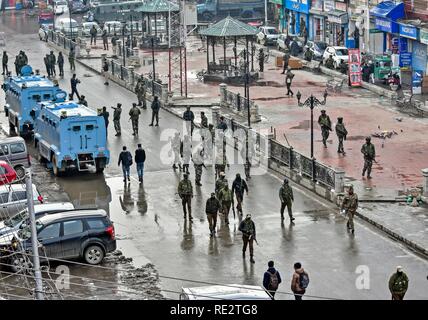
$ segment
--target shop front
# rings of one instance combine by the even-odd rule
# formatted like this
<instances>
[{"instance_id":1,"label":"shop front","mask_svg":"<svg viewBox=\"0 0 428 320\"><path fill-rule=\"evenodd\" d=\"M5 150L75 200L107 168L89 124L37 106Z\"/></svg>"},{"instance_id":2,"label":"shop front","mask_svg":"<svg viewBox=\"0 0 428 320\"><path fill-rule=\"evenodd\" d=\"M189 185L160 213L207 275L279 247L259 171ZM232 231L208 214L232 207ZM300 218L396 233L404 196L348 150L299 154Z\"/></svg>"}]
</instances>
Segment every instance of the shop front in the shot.
<instances>
[{"instance_id":1,"label":"shop front","mask_svg":"<svg viewBox=\"0 0 428 320\"><path fill-rule=\"evenodd\" d=\"M269 0L268 7L268 16L271 17L271 21L274 26L277 27L280 32L285 32L286 25L284 21L284 17L283 0Z\"/></svg>"},{"instance_id":2,"label":"shop front","mask_svg":"<svg viewBox=\"0 0 428 320\"><path fill-rule=\"evenodd\" d=\"M305 29L308 33L309 38L309 18L310 0L285 0L285 4L287 16L287 22L288 30L289 34L298 36L302 36Z\"/></svg>"},{"instance_id":3,"label":"shop front","mask_svg":"<svg viewBox=\"0 0 428 320\"><path fill-rule=\"evenodd\" d=\"M335 9L328 14L328 20L330 37L329 38L329 44L335 46L348 46L349 39L348 34L348 16L347 12Z\"/></svg>"},{"instance_id":4,"label":"shop front","mask_svg":"<svg viewBox=\"0 0 428 320\"><path fill-rule=\"evenodd\" d=\"M323 0L312 0L311 5L310 12L309 10L310 15L309 24L309 39L314 41L318 41L325 42L326 34L325 35L326 27L327 13L324 12L323 7Z\"/></svg>"},{"instance_id":5,"label":"shop front","mask_svg":"<svg viewBox=\"0 0 428 320\"><path fill-rule=\"evenodd\" d=\"M418 28L412 25L407 24L404 22L399 22L399 37L400 35L399 44L399 62L402 69L408 70L413 69L412 51L414 46L415 46L415 42L418 42Z\"/></svg>"}]
</instances>

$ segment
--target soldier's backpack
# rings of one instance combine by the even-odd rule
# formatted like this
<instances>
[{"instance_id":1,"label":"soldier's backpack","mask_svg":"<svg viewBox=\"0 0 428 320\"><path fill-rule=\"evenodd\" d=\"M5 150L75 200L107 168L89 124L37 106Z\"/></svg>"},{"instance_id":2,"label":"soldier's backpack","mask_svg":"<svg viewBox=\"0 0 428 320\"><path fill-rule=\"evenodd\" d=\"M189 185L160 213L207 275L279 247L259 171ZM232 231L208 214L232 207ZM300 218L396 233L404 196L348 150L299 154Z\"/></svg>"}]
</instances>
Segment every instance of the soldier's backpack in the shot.
<instances>
[{"instance_id":1,"label":"soldier's backpack","mask_svg":"<svg viewBox=\"0 0 428 320\"><path fill-rule=\"evenodd\" d=\"M270 277L269 288L267 289L272 290L277 290L279 285L278 274L278 273L276 270L275 273L270 273L269 271Z\"/></svg>"},{"instance_id":2,"label":"soldier's backpack","mask_svg":"<svg viewBox=\"0 0 428 320\"><path fill-rule=\"evenodd\" d=\"M306 289L308 287L309 283L309 278L307 273L306 272L302 272L304 273L300 274L299 279L299 285L301 289Z\"/></svg>"}]
</instances>

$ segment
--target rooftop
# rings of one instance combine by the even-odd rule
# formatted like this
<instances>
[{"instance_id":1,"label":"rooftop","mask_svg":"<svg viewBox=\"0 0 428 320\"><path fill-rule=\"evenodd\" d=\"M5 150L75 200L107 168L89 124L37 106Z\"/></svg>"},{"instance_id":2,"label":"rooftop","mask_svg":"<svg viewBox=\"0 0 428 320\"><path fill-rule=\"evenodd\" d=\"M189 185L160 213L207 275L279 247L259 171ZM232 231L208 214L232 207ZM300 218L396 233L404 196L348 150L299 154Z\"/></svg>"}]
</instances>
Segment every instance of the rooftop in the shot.
<instances>
[{"instance_id":1,"label":"rooftop","mask_svg":"<svg viewBox=\"0 0 428 320\"><path fill-rule=\"evenodd\" d=\"M201 31L200 34L204 36L217 37L237 37L250 36L254 36L258 33L258 29L254 27L244 23L229 16L207 28Z\"/></svg>"},{"instance_id":2,"label":"rooftop","mask_svg":"<svg viewBox=\"0 0 428 320\"><path fill-rule=\"evenodd\" d=\"M73 101L65 101L67 102L56 103L45 105L45 108L55 115L59 118L61 117L63 111L65 111L67 115L67 117L84 116L97 116L97 112L96 111L85 106L77 103Z\"/></svg>"},{"instance_id":3,"label":"rooftop","mask_svg":"<svg viewBox=\"0 0 428 320\"><path fill-rule=\"evenodd\" d=\"M53 87L56 85L51 81L44 76L32 75L30 76L18 76L12 77L11 82L15 84L19 87L22 88L24 84L27 88L30 87Z\"/></svg>"}]
</instances>

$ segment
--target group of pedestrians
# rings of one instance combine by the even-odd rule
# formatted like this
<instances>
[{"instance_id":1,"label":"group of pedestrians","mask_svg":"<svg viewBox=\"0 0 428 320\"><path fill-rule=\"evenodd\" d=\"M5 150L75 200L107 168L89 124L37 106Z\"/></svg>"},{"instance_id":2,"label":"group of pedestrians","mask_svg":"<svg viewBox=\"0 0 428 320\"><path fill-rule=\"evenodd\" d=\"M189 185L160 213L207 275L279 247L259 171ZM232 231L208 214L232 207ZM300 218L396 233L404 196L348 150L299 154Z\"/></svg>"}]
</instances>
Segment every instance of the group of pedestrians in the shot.
<instances>
[{"instance_id":1,"label":"group of pedestrians","mask_svg":"<svg viewBox=\"0 0 428 320\"><path fill-rule=\"evenodd\" d=\"M118 166L121 166L122 168L124 178L123 183L130 182L130 169L133 164L133 158L135 161L138 178L138 180L142 185L144 174L144 165L146 160L146 156L145 151L142 146L142 144L138 144L135 152L134 159L132 155L128 150L126 146L123 146L122 151L119 156L118 162Z\"/></svg>"}]
</instances>

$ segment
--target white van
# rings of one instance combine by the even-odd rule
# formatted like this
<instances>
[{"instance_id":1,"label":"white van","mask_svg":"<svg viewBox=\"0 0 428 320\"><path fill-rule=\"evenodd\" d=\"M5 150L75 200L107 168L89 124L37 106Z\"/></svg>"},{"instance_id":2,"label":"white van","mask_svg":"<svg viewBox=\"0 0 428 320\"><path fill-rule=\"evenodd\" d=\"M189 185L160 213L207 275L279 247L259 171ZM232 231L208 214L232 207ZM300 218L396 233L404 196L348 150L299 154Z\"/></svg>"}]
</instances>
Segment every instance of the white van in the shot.
<instances>
[{"instance_id":1,"label":"white van","mask_svg":"<svg viewBox=\"0 0 428 320\"><path fill-rule=\"evenodd\" d=\"M180 300L272 300L271 295L266 292L261 286L242 285L234 284L228 285L220 285L206 286L190 288L182 288L182 292L180 295Z\"/></svg>"},{"instance_id":2,"label":"white van","mask_svg":"<svg viewBox=\"0 0 428 320\"><path fill-rule=\"evenodd\" d=\"M60 18L55 20L55 31L58 31L70 37L71 33L77 37L79 29L79 26L76 20L68 18Z\"/></svg>"}]
</instances>

